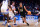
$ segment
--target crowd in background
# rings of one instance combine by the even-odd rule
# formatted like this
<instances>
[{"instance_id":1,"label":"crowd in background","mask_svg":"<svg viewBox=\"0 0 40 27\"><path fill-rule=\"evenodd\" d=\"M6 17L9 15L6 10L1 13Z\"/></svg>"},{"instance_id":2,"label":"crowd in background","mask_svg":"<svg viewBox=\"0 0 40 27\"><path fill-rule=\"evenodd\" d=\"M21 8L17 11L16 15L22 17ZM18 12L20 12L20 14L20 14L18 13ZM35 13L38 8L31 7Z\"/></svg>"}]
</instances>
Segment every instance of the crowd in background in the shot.
<instances>
[{"instance_id":1,"label":"crowd in background","mask_svg":"<svg viewBox=\"0 0 40 27\"><path fill-rule=\"evenodd\" d=\"M40 3L39 2L37 3L37 0L36 1L34 0L34 1L32 1L30 0L30 1L29 0L26 1L27 0L21 1L21 0L18 1L15 1L15 6L17 11L18 10L18 8L20 1L23 3L23 5L25 5L27 10L31 11L32 15L36 15L36 14L40 13ZM35 1L35 2L34 2ZM39 4L38 4L39 3Z\"/></svg>"},{"instance_id":2,"label":"crowd in background","mask_svg":"<svg viewBox=\"0 0 40 27\"><path fill-rule=\"evenodd\" d=\"M32 15L38 15L39 12L40 14L40 3L38 2L37 4L37 0L35 0L35 2L32 0L14 0L15 1L15 5L16 11L18 11L19 3L22 2L23 4L24 5L25 5L27 10L31 11ZM11 5L13 0L11 0L10 1L10 5ZM18 14L19 14L19 13L18 12Z\"/></svg>"}]
</instances>

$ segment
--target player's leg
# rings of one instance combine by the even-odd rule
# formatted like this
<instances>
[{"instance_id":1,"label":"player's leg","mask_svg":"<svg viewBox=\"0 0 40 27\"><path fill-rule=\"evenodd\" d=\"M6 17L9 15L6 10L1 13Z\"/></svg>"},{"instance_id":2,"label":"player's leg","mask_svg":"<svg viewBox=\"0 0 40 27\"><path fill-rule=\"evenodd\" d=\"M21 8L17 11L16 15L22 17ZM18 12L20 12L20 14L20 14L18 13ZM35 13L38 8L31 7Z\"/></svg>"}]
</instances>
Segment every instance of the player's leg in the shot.
<instances>
[{"instance_id":1,"label":"player's leg","mask_svg":"<svg viewBox=\"0 0 40 27\"><path fill-rule=\"evenodd\" d=\"M38 14L38 22L34 24L37 25L38 25L38 24L40 21L40 16Z\"/></svg>"},{"instance_id":2,"label":"player's leg","mask_svg":"<svg viewBox=\"0 0 40 27\"><path fill-rule=\"evenodd\" d=\"M21 18L24 18L21 16ZM23 21L23 23L25 22ZM22 19L22 20L24 20Z\"/></svg>"},{"instance_id":3,"label":"player's leg","mask_svg":"<svg viewBox=\"0 0 40 27\"><path fill-rule=\"evenodd\" d=\"M26 20L26 17L23 17L22 19L29 27L29 25Z\"/></svg>"},{"instance_id":4,"label":"player's leg","mask_svg":"<svg viewBox=\"0 0 40 27\"><path fill-rule=\"evenodd\" d=\"M9 14L7 14L7 26L10 27L11 27L9 21Z\"/></svg>"},{"instance_id":5,"label":"player's leg","mask_svg":"<svg viewBox=\"0 0 40 27\"><path fill-rule=\"evenodd\" d=\"M39 17L38 22L40 22L40 18Z\"/></svg>"},{"instance_id":6,"label":"player's leg","mask_svg":"<svg viewBox=\"0 0 40 27\"><path fill-rule=\"evenodd\" d=\"M5 15L4 13L3 21L5 21Z\"/></svg>"},{"instance_id":7,"label":"player's leg","mask_svg":"<svg viewBox=\"0 0 40 27\"><path fill-rule=\"evenodd\" d=\"M26 23L27 23L24 17L22 17L22 20Z\"/></svg>"},{"instance_id":8,"label":"player's leg","mask_svg":"<svg viewBox=\"0 0 40 27\"><path fill-rule=\"evenodd\" d=\"M9 24L9 14L7 14L7 21Z\"/></svg>"},{"instance_id":9,"label":"player's leg","mask_svg":"<svg viewBox=\"0 0 40 27\"><path fill-rule=\"evenodd\" d=\"M27 24L26 20L26 17L24 17L25 24L26 22Z\"/></svg>"},{"instance_id":10,"label":"player's leg","mask_svg":"<svg viewBox=\"0 0 40 27\"><path fill-rule=\"evenodd\" d=\"M3 24L5 24L5 14L2 15L4 15L3 20Z\"/></svg>"},{"instance_id":11,"label":"player's leg","mask_svg":"<svg viewBox=\"0 0 40 27\"><path fill-rule=\"evenodd\" d=\"M9 14L7 14L7 21L8 27L10 26L9 19Z\"/></svg>"},{"instance_id":12,"label":"player's leg","mask_svg":"<svg viewBox=\"0 0 40 27\"><path fill-rule=\"evenodd\" d=\"M21 17L23 21L23 22L27 23L26 20L25 14L23 13L21 13Z\"/></svg>"},{"instance_id":13,"label":"player's leg","mask_svg":"<svg viewBox=\"0 0 40 27\"><path fill-rule=\"evenodd\" d=\"M26 20L26 17L24 17L25 22L29 27L29 25Z\"/></svg>"},{"instance_id":14,"label":"player's leg","mask_svg":"<svg viewBox=\"0 0 40 27\"><path fill-rule=\"evenodd\" d=\"M10 17L10 18L9 22L13 22L13 18Z\"/></svg>"},{"instance_id":15,"label":"player's leg","mask_svg":"<svg viewBox=\"0 0 40 27\"><path fill-rule=\"evenodd\" d=\"M14 16L14 23L16 23L16 18Z\"/></svg>"},{"instance_id":16,"label":"player's leg","mask_svg":"<svg viewBox=\"0 0 40 27\"><path fill-rule=\"evenodd\" d=\"M24 19L26 20L26 16ZM24 24L24 21L23 22Z\"/></svg>"},{"instance_id":17,"label":"player's leg","mask_svg":"<svg viewBox=\"0 0 40 27\"><path fill-rule=\"evenodd\" d=\"M9 22L13 22L13 20L9 20Z\"/></svg>"},{"instance_id":18,"label":"player's leg","mask_svg":"<svg viewBox=\"0 0 40 27\"><path fill-rule=\"evenodd\" d=\"M13 17L9 19L12 19L8 21L12 22L14 21L14 25L16 25L16 17Z\"/></svg>"},{"instance_id":19,"label":"player's leg","mask_svg":"<svg viewBox=\"0 0 40 27\"><path fill-rule=\"evenodd\" d=\"M13 22L13 18L11 16L9 22Z\"/></svg>"}]
</instances>

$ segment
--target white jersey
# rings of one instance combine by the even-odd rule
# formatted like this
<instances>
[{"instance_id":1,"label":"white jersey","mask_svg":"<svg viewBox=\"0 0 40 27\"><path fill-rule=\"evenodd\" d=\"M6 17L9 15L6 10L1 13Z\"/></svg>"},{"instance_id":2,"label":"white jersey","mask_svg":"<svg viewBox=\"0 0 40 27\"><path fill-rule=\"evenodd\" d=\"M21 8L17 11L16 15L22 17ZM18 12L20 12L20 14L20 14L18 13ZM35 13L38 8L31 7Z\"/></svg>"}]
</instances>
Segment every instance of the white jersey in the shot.
<instances>
[{"instance_id":1,"label":"white jersey","mask_svg":"<svg viewBox=\"0 0 40 27\"><path fill-rule=\"evenodd\" d=\"M9 17L13 18L15 16L13 12L11 11L9 11ZM11 4L12 10L16 11L15 10L15 6L12 6Z\"/></svg>"},{"instance_id":2,"label":"white jersey","mask_svg":"<svg viewBox=\"0 0 40 27\"><path fill-rule=\"evenodd\" d=\"M16 12L15 7L16 6L11 5L12 9L12 11L13 9L15 13Z\"/></svg>"},{"instance_id":3,"label":"white jersey","mask_svg":"<svg viewBox=\"0 0 40 27\"><path fill-rule=\"evenodd\" d=\"M7 12L8 6L8 1L6 0L7 1L3 1L1 9L1 12Z\"/></svg>"},{"instance_id":4,"label":"white jersey","mask_svg":"<svg viewBox=\"0 0 40 27\"><path fill-rule=\"evenodd\" d=\"M9 17L13 18L15 16L13 12L11 11L9 11Z\"/></svg>"},{"instance_id":5,"label":"white jersey","mask_svg":"<svg viewBox=\"0 0 40 27\"><path fill-rule=\"evenodd\" d=\"M11 5L13 11L14 9L15 11L15 6Z\"/></svg>"}]
</instances>

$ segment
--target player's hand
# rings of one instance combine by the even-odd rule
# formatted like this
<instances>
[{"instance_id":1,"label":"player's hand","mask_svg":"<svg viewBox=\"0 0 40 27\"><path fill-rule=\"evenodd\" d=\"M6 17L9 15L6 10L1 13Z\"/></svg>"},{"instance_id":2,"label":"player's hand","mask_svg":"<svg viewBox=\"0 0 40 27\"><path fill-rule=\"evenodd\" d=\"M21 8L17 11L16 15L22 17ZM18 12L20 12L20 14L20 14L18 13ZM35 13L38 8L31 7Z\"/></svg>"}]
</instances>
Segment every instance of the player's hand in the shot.
<instances>
[{"instance_id":1,"label":"player's hand","mask_svg":"<svg viewBox=\"0 0 40 27\"><path fill-rule=\"evenodd\" d=\"M40 14L35 14L38 15Z\"/></svg>"},{"instance_id":2,"label":"player's hand","mask_svg":"<svg viewBox=\"0 0 40 27\"><path fill-rule=\"evenodd\" d=\"M18 11L15 12L18 13Z\"/></svg>"}]
</instances>

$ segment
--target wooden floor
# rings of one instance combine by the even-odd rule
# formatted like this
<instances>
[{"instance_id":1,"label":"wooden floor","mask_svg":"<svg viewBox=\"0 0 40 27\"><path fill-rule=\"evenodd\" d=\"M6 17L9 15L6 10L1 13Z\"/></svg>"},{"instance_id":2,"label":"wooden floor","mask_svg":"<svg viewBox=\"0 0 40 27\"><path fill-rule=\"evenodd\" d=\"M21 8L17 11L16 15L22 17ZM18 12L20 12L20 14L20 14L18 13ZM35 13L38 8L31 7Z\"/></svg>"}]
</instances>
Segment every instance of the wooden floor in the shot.
<instances>
[{"instance_id":1,"label":"wooden floor","mask_svg":"<svg viewBox=\"0 0 40 27\"><path fill-rule=\"evenodd\" d=\"M10 24L11 27L36 27L40 27L40 22L38 25L32 24L31 24L28 26L25 24L18 24L16 25ZM1 22L0 27L7 27L7 23L5 26L3 25L2 24Z\"/></svg>"},{"instance_id":2,"label":"wooden floor","mask_svg":"<svg viewBox=\"0 0 40 27\"><path fill-rule=\"evenodd\" d=\"M17 23L16 21L17 25L13 25L13 22L10 23L10 26L13 27L40 27L40 21L36 26L35 23L37 22L34 22L30 21L32 22L31 24L29 20L28 23L31 25L28 26L24 23L20 22L22 23L18 23L18 20ZM8 27L7 24L5 26L1 24L3 24L3 22L0 22L0 27Z\"/></svg>"}]
</instances>

